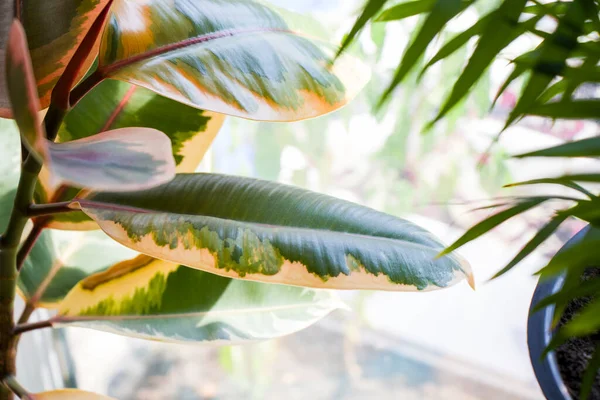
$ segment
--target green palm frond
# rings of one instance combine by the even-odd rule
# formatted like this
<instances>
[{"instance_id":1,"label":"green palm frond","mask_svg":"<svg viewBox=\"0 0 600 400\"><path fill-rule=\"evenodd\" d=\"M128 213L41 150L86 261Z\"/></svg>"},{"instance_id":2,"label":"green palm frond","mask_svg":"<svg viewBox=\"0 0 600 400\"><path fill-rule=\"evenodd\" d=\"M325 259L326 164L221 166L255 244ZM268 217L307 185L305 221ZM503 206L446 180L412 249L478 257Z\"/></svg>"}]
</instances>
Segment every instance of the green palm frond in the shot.
<instances>
[{"instance_id":1,"label":"green palm frond","mask_svg":"<svg viewBox=\"0 0 600 400\"><path fill-rule=\"evenodd\" d=\"M357 37L369 20L381 24L419 15L423 22L405 51L392 80L379 99L379 107L386 102L414 68L421 77L430 72L430 67L452 55L477 39L470 56L429 126L446 117L450 111L473 93L474 87L494 61L500 59L505 48L520 37L527 35L539 38L537 45L511 60L512 71L500 87L492 103L493 108L502 94L517 80L523 80L522 89L505 123L505 128L526 116L536 116L554 119L600 120L600 98L581 99L574 95L583 84L600 84L600 3L594 0L551 1L525 0L502 0L489 12L480 14L475 23L454 34L447 34L447 24L469 7L477 7L482 1L439 0L379 1L371 0L344 43L344 47ZM567 200L568 205L556 211L503 269L491 279L504 275L547 241L569 219L576 218L587 222L594 227L600 227L600 199L595 191L581 185L600 183L600 172L592 171L514 183L506 187L542 184L556 185L572 189L579 197L545 196L507 199L483 208L490 209L501 207L499 211L475 225L440 254L447 254L487 233L509 220L553 200ZM552 350L573 336L581 336L600 331L600 277L582 281L582 273L588 266L600 266L600 229L590 229L577 244L556 254L539 273L543 279L560 274L565 275L565 282L561 290L538 304L534 312L550 305L555 305L554 324L558 324L568 304L575 299L596 296L578 315L559 329L547 349ZM583 157L600 158L600 135L515 156L519 158L534 157ZM591 359L582 383L582 399L589 394L600 364L600 346ZM432 57L421 63L415 62L425 55L435 38L446 38ZM554 20L553 28L548 30L539 21Z\"/></svg>"},{"instance_id":2,"label":"green palm frond","mask_svg":"<svg viewBox=\"0 0 600 400\"><path fill-rule=\"evenodd\" d=\"M454 35L443 35L449 22L470 7L476 7L480 2L473 0L410 0L387 6L395 2L383 0L369 0L360 16L342 44L340 52L344 51L358 36L369 21L379 24L392 22L418 15L423 16L423 22L414 38L408 45L392 79L380 97L377 108L385 104L407 76L437 37L449 37L435 54L420 67L419 74L425 75L431 66L448 57L467 45L472 38L477 38L477 43L467 63L447 96L440 105L438 113L430 125L440 120L470 94L474 86L507 46L523 35L537 35L543 41L535 48L512 60L513 71L501 87L493 103L518 78L527 76L523 89L517 100L516 106L506 121L506 127L528 114L554 118L600 118L589 110L598 104L573 104L572 96L576 89L586 82L600 82L600 40L600 21L598 15L598 4L592 0L556 1L545 3L529 0L502 0L495 9L486 14L481 15L475 23ZM556 27L550 32L542 31L538 26L543 17L556 20ZM566 108L552 102L557 96L561 96L561 102ZM569 60L579 60L579 66L574 67L569 64Z\"/></svg>"}]
</instances>

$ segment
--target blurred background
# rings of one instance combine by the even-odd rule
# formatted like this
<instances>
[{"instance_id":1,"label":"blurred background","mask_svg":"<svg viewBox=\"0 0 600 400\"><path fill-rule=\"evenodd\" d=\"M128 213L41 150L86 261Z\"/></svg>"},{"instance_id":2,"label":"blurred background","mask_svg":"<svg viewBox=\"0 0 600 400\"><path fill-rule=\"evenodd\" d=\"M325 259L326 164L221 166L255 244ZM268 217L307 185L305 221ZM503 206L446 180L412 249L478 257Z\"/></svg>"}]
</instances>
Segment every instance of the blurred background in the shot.
<instances>
[{"instance_id":1,"label":"blurred background","mask_svg":"<svg viewBox=\"0 0 600 400\"><path fill-rule=\"evenodd\" d=\"M465 284L436 293L341 292L352 311L338 311L306 330L280 340L241 347L186 346L149 342L79 328L31 334L32 346L51 339L59 349L48 356L48 363L62 366L63 376L45 376L46 382L65 379L65 383L125 400L152 399L336 399L542 399L530 365L526 341L527 314L536 279L533 274L580 225L574 221L563 225L556 236L503 278L489 282L490 277L505 265L557 207L553 203L510 221L459 251L473 266L478 288L474 292ZM406 80L381 112L373 113L373 106L386 86L419 19L414 17L398 22L374 25L365 31L352 51L372 67L373 79L356 100L342 110L321 118L290 124L265 123L229 118L202 165L202 170L276 180L357 202L416 222L449 243L492 211L472 209L488 204L490 198L551 189L535 186L524 189L502 189L506 183L594 168L594 160L511 160L510 155L596 134L597 123L573 121L555 123L541 118L526 118L496 139L519 91L518 83L509 89L490 110L497 89L510 72L509 59L537 45L536 37L523 36L510 45L474 89L473 94L426 134L423 125L431 119L467 60L468 46L434 66L420 81L416 72ZM338 44L351 27L362 4L362 0L276 0L274 4L313 17L336 34L332 39ZM451 23L462 30L497 2L489 1L476 11L472 8ZM593 94L595 87L585 87L579 95Z\"/></svg>"}]
</instances>

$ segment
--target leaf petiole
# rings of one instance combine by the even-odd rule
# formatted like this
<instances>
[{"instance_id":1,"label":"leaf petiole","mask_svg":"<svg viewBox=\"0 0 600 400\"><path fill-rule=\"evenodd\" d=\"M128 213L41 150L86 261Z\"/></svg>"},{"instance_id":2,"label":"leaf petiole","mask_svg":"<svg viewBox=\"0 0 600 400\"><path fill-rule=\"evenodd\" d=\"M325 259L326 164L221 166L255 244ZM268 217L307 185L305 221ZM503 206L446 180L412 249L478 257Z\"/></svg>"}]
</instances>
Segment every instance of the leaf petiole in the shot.
<instances>
[{"instance_id":1,"label":"leaf petiole","mask_svg":"<svg viewBox=\"0 0 600 400\"><path fill-rule=\"evenodd\" d=\"M15 377L11 375L6 377L2 380L5 385L16 395L21 399L26 400L34 400L34 397L17 381Z\"/></svg>"},{"instance_id":2,"label":"leaf petiole","mask_svg":"<svg viewBox=\"0 0 600 400\"><path fill-rule=\"evenodd\" d=\"M53 321L51 319L37 322L18 324L14 327L13 332L14 335L19 335L23 333L39 329L47 328L52 326Z\"/></svg>"},{"instance_id":3,"label":"leaf petiole","mask_svg":"<svg viewBox=\"0 0 600 400\"><path fill-rule=\"evenodd\" d=\"M61 213L73 212L78 210L71 208L72 201L65 201L61 202L42 204L32 204L28 207L27 212L27 216L31 218L50 215Z\"/></svg>"}]
</instances>

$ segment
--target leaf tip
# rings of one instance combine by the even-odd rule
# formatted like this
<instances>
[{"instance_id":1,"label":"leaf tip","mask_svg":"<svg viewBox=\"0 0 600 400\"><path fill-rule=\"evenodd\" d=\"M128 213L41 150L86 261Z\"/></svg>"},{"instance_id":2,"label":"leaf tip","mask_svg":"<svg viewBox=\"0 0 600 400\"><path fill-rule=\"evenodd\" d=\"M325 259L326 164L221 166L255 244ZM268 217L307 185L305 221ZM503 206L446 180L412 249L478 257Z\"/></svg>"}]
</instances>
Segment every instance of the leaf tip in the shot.
<instances>
[{"instance_id":1,"label":"leaf tip","mask_svg":"<svg viewBox=\"0 0 600 400\"><path fill-rule=\"evenodd\" d=\"M457 254L455 255L457 259L457 260L460 265L462 270L465 275L468 284L475 292L476 288L476 284L474 274L471 266L469 262L464 258Z\"/></svg>"}]
</instances>

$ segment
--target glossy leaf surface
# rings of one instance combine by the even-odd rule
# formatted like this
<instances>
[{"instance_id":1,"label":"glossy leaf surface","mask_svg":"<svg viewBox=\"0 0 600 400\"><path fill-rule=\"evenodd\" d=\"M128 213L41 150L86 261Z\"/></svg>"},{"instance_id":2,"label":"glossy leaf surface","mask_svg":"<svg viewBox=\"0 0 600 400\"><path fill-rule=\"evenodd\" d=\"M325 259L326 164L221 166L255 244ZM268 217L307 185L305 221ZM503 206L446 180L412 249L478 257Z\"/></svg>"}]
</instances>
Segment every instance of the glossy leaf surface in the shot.
<instances>
[{"instance_id":1,"label":"glossy leaf surface","mask_svg":"<svg viewBox=\"0 0 600 400\"><path fill-rule=\"evenodd\" d=\"M365 67L345 56L330 65L334 51L332 47L293 32L282 15L259 2L247 0L223 1L217 0L165 2L161 0L138 2L116 0L102 39L97 74L143 86L164 96L195 107L252 119L281 121L296 120L318 116L343 106L366 83L369 74Z\"/></svg>"},{"instance_id":2,"label":"glossy leaf surface","mask_svg":"<svg viewBox=\"0 0 600 400\"><path fill-rule=\"evenodd\" d=\"M94 21L109 0L54 0L50 1L21 1L21 18L27 34L35 78L35 83L42 108L48 107L52 90L78 46ZM4 0L1 5L0 54L0 117L7 117L11 115L10 105L5 88L4 67L7 35L13 13L13 1ZM96 54L91 54L89 59L85 61L81 74L92 64Z\"/></svg>"},{"instance_id":3,"label":"glossy leaf surface","mask_svg":"<svg viewBox=\"0 0 600 400\"><path fill-rule=\"evenodd\" d=\"M54 321L54 325L74 325L145 338L181 342L208 342L218 344L228 344L269 339L295 332L310 325L342 305L330 292L279 285L273 285L229 279L142 255L114 266L105 272L88 277L75 287L64 300Z\"/></svg>"},{"instance_id":4,"label":"glossy leaf surface","mask_svg":"<svg viewBox=\"0 0 600 400\"><path fill-rule=\"evenodd\" d=\"M106 132L90 137L66 143L58 144L47 140L38 113L39 105L24 31L19 22L15 21L10 30L6 68L9 94L15 118L24 143L31 152L46 164L57 183L66 183L76 186L100 190L131 190L147 188L161 184L171 179L175 172L175 165L170 151L171 145L169 138L158 130L146 128L124 128Z\"/></svg>"},{"instance_id":5,"label":"glossy leaf surface","mask_svg":"<svg viewBox=\"0 0 600 400\"><path fill-rule=\"evenodd\" d=\"M439 289L452 285L466 278L473 282L470 267L454 255L435 259L443 246L428 232L409 222L358 205L290 186L252 179L213 174L181 174L168 184L146 191L126 193L97 193L75 205L95 220L106 233L128 247L146 254L220 275L251 280L304 286L343 289L374 289L407 291Z\"/></svg>"},{"instance_id":6,"label":"glossy leaf surface","mask_svg":"<svg viewBox=\"0 0 600 400\"><path fill-rule=\"evenodd\" d=\"M74 186L83 187L98 190L139 190L159 185L171 179L175 173L175 164L171 152L171 143L168 137L159 131L147 128L122 128L109 131L87 138L61 144L49 143L50 154L49 162L51 174L56 175L60 181Z\"/></svg>"}]
</instances>

